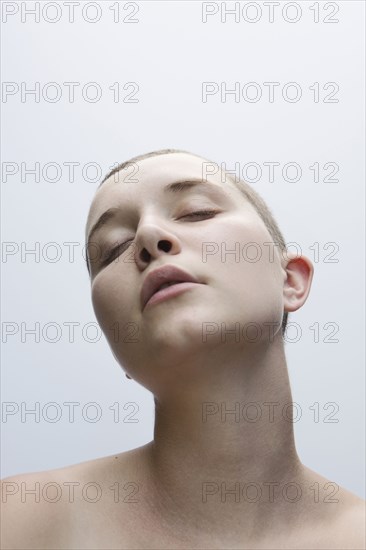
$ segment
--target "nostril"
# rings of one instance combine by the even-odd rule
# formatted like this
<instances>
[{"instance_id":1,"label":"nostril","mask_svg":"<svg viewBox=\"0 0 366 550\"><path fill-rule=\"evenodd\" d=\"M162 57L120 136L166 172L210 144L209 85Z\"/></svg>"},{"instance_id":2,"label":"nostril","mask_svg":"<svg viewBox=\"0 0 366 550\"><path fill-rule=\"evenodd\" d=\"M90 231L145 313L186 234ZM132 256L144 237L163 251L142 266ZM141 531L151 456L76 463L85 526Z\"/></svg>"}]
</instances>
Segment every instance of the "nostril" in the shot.
<instances>
[{"instance_id":1,"label":"nostril","mask_svg":"<svg viewBox=\"0 0 366 550\"><path fill-rule=\"evenodd\" d=\"M169 252L172 246L170 242L166 240L160 240L158 244L158 249L162 250L165 252Z\"/></svg>"},{"instance_id":2,"label":"nostril","mask_svg":"<svg viewBox=\"0 0 366 550\"><path fill-rule=\"evenodd\" d=\"M148 262L149 261L151 257L148 251L144 248L141 252L141 259L146 262Z\"/></svg>"}]
</instances>

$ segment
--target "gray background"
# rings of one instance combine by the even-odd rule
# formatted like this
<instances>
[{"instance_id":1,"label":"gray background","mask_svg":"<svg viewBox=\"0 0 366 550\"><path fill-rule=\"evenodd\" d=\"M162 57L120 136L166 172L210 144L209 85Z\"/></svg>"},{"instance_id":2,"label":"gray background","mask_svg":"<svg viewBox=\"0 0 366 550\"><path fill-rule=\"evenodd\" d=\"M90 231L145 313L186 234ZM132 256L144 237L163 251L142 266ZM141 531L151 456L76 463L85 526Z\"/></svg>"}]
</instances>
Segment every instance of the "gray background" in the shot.
<instances>
[{"instance_id":1,"label":"gray background","mask_svg":"<svg viewBox=\"0 0 366 550\"><path fill-rule=\"evenodd\" d=\"M338 8L337 23L324 23L333 10L319 2L319 23L315 23L309 2L297 2L302 14L296 23L287 22L282 14L284 2L276 9L274 22L269 22L268 7L257 1L263 16L255 23L229 16L223 23L220 12L203 23L201 2L137 2L136 24L121 21L134 9L121 3L120 22L113 22L112 2L100 2L101 20L93 24L82 18L81 5L75 9L75 23L68 23L68 9L59 1L62 17L54 24L28 15L22 23L20 11L2 24L2 80L32 87L56 81L62 89L62 98L56 103L28 96L22 103L20 93L6 97L2 104L3 126L2 163L14 162L19 171L2 182L2 241L20 248L18 253L2 257L2 408L14 406L15 415L2 416L2 476L57 468L131 449L151 440L153 429L153 397L147 390L126 379L111 353L103 335L85 325L96 322L90 298L90 283L81 251L88 209L97 185L111 166L138 154L162 148L183 148L233 168L236 163L258 162L264 173L254 186L269 204L288 242L296 242L314 263L315 271L311 293L304 307L289 317L303 329L299 341L285 344L293 399L301 408L301 416L294 426L297 447L302 463L364 498L364 233L364 3L360 1L330 3ZM202 102L201 82L226 82L228 90L238 83L258 82L264 94L256 104L229 96L221 102L219 93ZM137 103L115 102L109 86L118 81L122 91L126 81L138 83ZM60 164L60 181L49 182L56 172L52 170L37 183L30 173L22 178L21 164L29 169L38 161L41 169L50 162ZM87 102L79 91L87 82L98 82L103 94L99 102ZM303 91L299 102L284 101L280 91L287 82L297 82ZM291 161L300 164L303 174L298 182L288 182L281 175L282 166ZM337 103L324 103L326 82L338 83ZM330 171L321 169L327 161L339 165L338 182L322 181ZM280 162L274 182L270 182L263 162ZM21 408L33 409L38 401L41 412L38 423L31 414L21 418ZM69 102L65 82L79 82L74 103ZM37 242L43 251L36 262L34 255L20 255L21 246L34 250ZM336 262L324 261L333 248L323 249L328 242L337 243ZM280 82L271 104L265 82ZM77 402L74 422L70 422L65 402ZM103 415L99 421L91 422L96 409L84 405L96 401ZM51 343L57 332L51 328L42 337L42 330L49 323L58 323L58 341ZM85 178L81 170L88 162L100 165L100 175L92 167ZM316 103L309 85L320 83L320 101ZM33 328L39 322L40 341L22 331ZM56 410L44 405L57 402L62 418L52 423ZM310 165L320 163L320 181L316 183ZM78 162L72 182L65 162ZM72 261L65 243L79 243ZM66 323L78 323L72 343ZM55 250L46 245L57 242L61 258L54 262ZM115 423L111 408L119 406L121 419ZM319 243L320 259L315 263L313 243ZM319 323L319 342L314 341L313 323ZM329 343L333 328L325 323L336 323L339 328ZM11 322L18 332L5 338ZM134 409L125 404L136 403L137 413L128 421ZM97 13L92 6L86 15L91 19ZM50 8L45 17L54 18L56 11ZM319 419L314 418L315 407L319 407ZM288 11L288 18L294 18L295 11ZM21 3L33 8L35 2Z\"/></svg>"}]
</instances>

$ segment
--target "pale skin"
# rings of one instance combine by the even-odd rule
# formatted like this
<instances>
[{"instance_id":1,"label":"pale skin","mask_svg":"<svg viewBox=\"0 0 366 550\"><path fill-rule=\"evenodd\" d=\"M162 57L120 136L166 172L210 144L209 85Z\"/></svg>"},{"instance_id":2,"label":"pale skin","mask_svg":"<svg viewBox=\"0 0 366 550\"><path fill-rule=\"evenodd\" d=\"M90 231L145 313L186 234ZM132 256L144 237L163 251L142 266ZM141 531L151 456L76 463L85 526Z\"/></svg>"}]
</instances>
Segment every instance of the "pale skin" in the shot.
<instances>
[{"instance_id":1,"label":"pale skin","mask_svg":"<svg viewBox=\"0 0 366 550\"><path fill-rule=\"evenodd\" d=\"M165 197L162 189L172 181L202 178L202 158L175 152L138 161L137 183L111 177L98 190L91 205L85 237L101 214L111 206L123 209L121 214L92 237L102 251L113 244L133 239L134 243L115 260L103 266L96 260L91 261L91 293L95 314L115 357L128 375L153 393L156 405L154 437L150 443L127 452L51 471L28 474L4 479L7 489L37 482L78 483L82 486L92 481L101 485L103 496L97 503L88 502L76 489L74 503L65 492L59 502L51 504L41 498L39 503L12 495L3 506L2 548L155 549L221 548L270 549L365 549L365 501L303 465L297 454L292 423L279 412L292 400L281 328L283 312L294 312L303 306L309 294L313 275L313 265L306 256L283 255L275 246L273 258L264 244L273 240L254 208L228 180L223 183L220 172L207 178L217 193L194 189ZM202 284L143 310L140 303L140 288L147 274L162 265L175 265L195 276ZM262 255L258 262L236 261L234 254L212 254L203 262L202 247L207 242L226 243L226 250L235 250L235 243L255 242L261 247ZM220 330L204 339L202 330L207 322L230 330L239 321L241 328L253 323L263 331L253 343L253 332L236 339L228 333L225 341ZM262 418L253 422L229 414L221 416L221 403L228 410L235 410L235 403L255 402L261 406ZM109 327L118 321L121 326L133 322L139 327L139 344L115 341ZM218 210L216 214L195 219L182 216L199 210ZM262 491L255 503L255 491L242 492L245 483L252 483ZM118 503L110 487L119 482L122 491ZM264 403L277 403L272 418ZM231 491L240 483L236 499ZM292 484L284 497L283 487Z\"/></svg>"}]
</instances>

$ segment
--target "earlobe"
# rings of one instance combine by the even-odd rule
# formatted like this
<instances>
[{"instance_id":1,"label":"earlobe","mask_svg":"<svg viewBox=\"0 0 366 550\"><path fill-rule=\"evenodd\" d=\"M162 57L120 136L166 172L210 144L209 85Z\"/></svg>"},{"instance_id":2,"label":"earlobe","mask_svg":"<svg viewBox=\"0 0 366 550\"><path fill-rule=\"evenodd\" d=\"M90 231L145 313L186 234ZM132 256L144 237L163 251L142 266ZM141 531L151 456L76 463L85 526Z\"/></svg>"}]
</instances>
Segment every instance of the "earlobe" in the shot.
<instances>
[{"instance_id":1,"label":"earlobe","mask_svg":"<svg viewBox=\"0 0 366 550\"><path fill-rule=\"evenodd\" d=\"M295 257L289 259L285 269L287 276L284 286L284 310L288 312L296 311L298 309L304 304L310 291L314 271L314 267L311 261L305 256Z\"/></svg>"}]
</instances>

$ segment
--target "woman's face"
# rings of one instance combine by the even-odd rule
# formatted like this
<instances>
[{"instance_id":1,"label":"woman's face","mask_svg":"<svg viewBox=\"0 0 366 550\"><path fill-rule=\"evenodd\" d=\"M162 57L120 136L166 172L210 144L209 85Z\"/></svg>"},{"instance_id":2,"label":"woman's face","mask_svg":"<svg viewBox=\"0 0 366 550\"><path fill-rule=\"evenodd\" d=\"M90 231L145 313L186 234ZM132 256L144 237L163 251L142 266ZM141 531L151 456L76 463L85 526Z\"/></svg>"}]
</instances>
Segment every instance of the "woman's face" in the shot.
<instances>
[{"instance_id":1,"label":"woman's face","mask_svg":"<svg viewBox=\"0 0 366 550\"><path fill-rule=\"evenodd\" d=\"M101 215L111 207L115 208L115 215L91 236L90 258L92 302L97 319L117 360L132 377L153 392L158 390L159 380L179 375L180 365L185 365L185 376L190 374L186 371L197 362L202 365L212 349L242 353L244 347L253 346L249 340L263 343L270 332L263 323L276 323L275 332L280 332L284 305L283 290L286 273L278 248L268 244L272 239L265 225L253 207L229 179L219 172L213 176L202 177L205 160L188 154L172 153L145 159L109 178L97 191L90 209L86 230L86 238ZM161 266L177 266L201 282L175 296L143 308L140 299L141 288L148 274ZM205 180L207 183L169 192L164 189L175 181ZM128 243L104 263L102 258L112 248L124 242ZM239 334L229 334L239 322ZM192 216L190 214L204 210L213 212ZM263 333L262 340L258 334L260 328Z\"/></svg>"}]
</instances>

